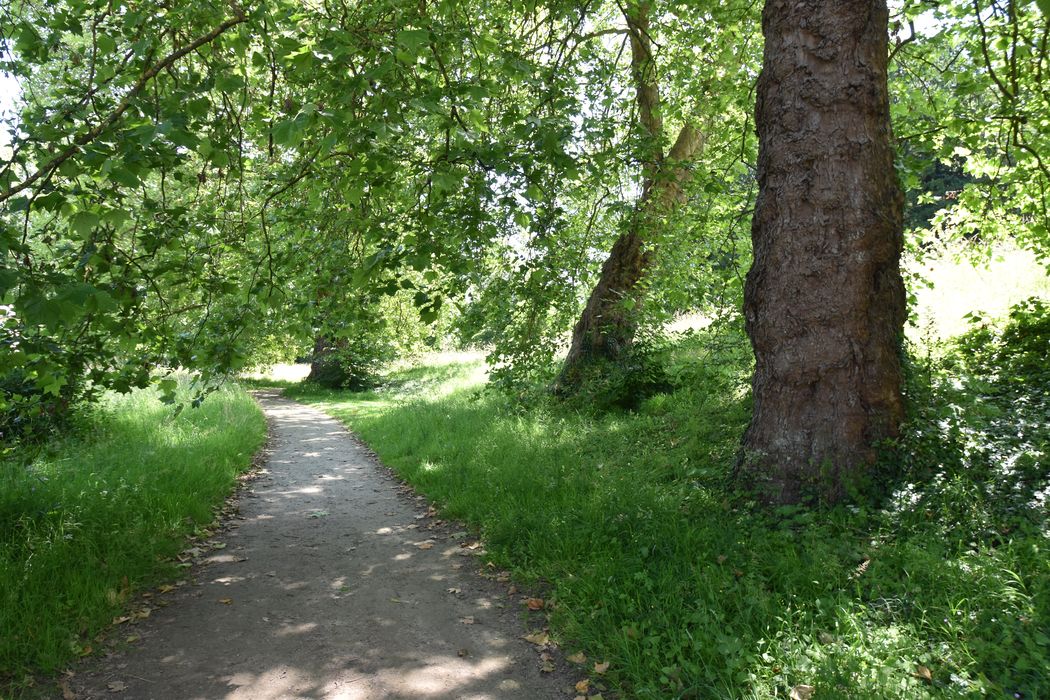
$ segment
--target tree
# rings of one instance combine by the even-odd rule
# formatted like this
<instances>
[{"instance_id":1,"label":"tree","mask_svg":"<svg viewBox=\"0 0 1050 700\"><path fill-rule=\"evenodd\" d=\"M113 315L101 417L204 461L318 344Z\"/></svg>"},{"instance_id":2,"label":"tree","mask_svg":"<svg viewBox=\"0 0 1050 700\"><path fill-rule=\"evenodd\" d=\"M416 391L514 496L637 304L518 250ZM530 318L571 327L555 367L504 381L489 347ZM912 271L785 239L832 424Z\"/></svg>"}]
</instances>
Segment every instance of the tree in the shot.
<instances>
[{"instance_id":1,"label":"tree","mask_svg":"<svg viewBox=\"0 0 1050 700\"><path fill-rule=\"evenodd\" d=\"M737 474L768 503L798 503L812 494L831 502L842 499L875 458L878 440L896 435L903 415L899 345L905 319L905 293L900 271L903 196L895 175L887 87L888 11L884 0L767 0L762 22L766 41L756 107L759 193L752 225L754 260L745 284L745 323L757 361L752 384L755 411L745 436Z\"/></svg>"},{"instance_id":2,"label":"tree","mask_svg":"<svg viewBox=\"0 0 1050 700\"><path fill-rule=\"evenodd\" d=\"M566 391L581 381L586 365L598 359L614 360L630 345L635 335L636 315L632 313L640 298L640 283L652 261L652 255L645 247L650 236L649 232L672 208L685 200L685 186L692 175L691 162L703 146L706 136L687 121L681 128L673 145L665 155L664 150L665 135L660 92L650 30L651 3L644 0L624 9L631 50L631 73L635 87L635 104L641 133L640 158L643 178L641 194L625 231L616 240L602 268L601 275L573 330L571 345L557 383L558 391Z\"/></svg>"}]
</instances>

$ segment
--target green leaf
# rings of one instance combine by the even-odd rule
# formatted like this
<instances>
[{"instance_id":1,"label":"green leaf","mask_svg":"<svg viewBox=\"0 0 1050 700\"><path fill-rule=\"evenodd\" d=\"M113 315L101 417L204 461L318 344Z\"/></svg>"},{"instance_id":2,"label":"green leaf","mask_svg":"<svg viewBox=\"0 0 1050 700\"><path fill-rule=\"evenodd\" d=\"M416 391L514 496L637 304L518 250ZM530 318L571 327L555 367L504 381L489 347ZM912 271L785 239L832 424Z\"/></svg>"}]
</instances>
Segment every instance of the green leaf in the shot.
<instances>
[{"instance_id":1,"label":"green leaf","mask_svg":"<svg viewBox=\"0 0 1050 700\"><path fill-rule=\"evenodd\" d=\"M99 222L99 216L93 212L81 211L75 214L71 221L71 229L78 235L82 237L86 237L90 235Z\"/></svg>"},{"instance_id":2,"label":"green leaf","mask_svg":"<svg viewBox=\"0 0 1050 700\"><path fill-rule=\"evenodd\" d=\"M291 146L297 145L302 137L302 129L298 119L289 119L280 122L273 128L272 133L273 139L278 145Z\"/></svg>"},{"instance_id":3,"label":"green leaf","mask_svg":"<svg viewBox=\"0 0 1050 700\"><path fill-rule=\"evenodd\" d=\"M223 92L234 92L241 89L245 86L245 81L240 75L227 75L220 78L216 81L216 88Z\"/></svg>"},{"instance_id":4,"label":"green leaf","mask_svg":"<svg viewBox=\"0 0 1050 700\"><path fill-rule=\"evenodd\" d=\"M3 268L0 271L0 301L6 293L14 288L18 283L19 274L15 269Z\"/></svg>"},{"instance_id":5,"label":"green leaf","mask_svg":"<svg viewBox=\"0 0 1050 700\"><path fill-rule=\"evenodd\" d=\"M138 186L140 182L137 176L127 169L122 167L115 167L109 172L108 177L111 181L129 188L134 188Z\"/></svg>"},{"instance_id":6,"label":"green leaf","mask_svg":"<svg viewBox=\"0 0 1050 700\"><path fill-rule=\"evenodd\" d=\"M397 33L396 38L396 42L414 55L418 55L420 49L429 43L429 32L424 29L416 29L412 30L404 30Z\"/></svg>"},{"instance_id":7,"label":"green leaf","mask_svg":"<svg viewBox=\"0 0 1050 700\"><path fill-rule=\"evenodd\" d=\"M1050 0L1036 0L1038 6L1040 10L1046 17L1050 18Z\"/></svg>"}]
</instances>

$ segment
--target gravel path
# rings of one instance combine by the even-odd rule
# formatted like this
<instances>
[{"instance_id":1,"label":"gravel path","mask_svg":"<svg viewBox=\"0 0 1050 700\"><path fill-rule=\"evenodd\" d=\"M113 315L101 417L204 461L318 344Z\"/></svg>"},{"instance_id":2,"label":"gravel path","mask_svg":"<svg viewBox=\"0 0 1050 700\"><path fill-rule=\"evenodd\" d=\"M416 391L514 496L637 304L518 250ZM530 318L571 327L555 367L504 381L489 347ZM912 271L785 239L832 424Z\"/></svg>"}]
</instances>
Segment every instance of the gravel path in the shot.
<instances>
[{"instance_id":1,"label":"gravel path","mask_svg":"<svg viewBox=\"0 0 1050 700\"><path fill-rule=\"evenodd\" d=\"M119 626L120 640L137 637L123 649L88 665L67 683L66 698L285 700L304 698L352 700L401 698L465 700L565 698L572 685L566 673L541 674L536 649L519 638L525 631L519 596L508 596L507 585L480 577L470 536L425 515L426 503L408 492L338 423L322 412L262 391L257 395L273 427L270 455L261 475L242 493L238 516L211 545L203 545L186 583L172 591L153 595L149 618Z\"/></svg>"}]
</instances>

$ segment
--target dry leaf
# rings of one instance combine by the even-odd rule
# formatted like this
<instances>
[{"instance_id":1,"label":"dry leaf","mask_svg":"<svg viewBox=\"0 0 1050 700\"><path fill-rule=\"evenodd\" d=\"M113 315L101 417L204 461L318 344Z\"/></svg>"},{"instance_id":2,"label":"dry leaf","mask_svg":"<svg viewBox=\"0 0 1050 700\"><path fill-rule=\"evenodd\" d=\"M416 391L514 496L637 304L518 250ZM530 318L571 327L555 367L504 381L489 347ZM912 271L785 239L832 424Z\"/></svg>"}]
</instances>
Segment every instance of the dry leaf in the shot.
<instances>
[{"instance_id":1,"label":"dry leaf","mask_svg":"<svg viewBox=\"0 0 1050 700\"><path fill-rule=\"evenodd\" d=\"M526 604L529 610L535 610L533 611L542 610L544 607L545 601L541 598L529 598L526 600Z\"/></svg>"},{"instance_id":2,"label":"dry leaf","mask_svg":"<svg viewBox=\"0 0 1050 700\"><path fill-rule=\"evenodd\" d=\"M453 587L447 589L447 593L454 595L457 595L461 593L461 589Z\"/></svg>"},{"instance_id":3,"label":"dry leaf","mask_svg":"<svg viewBox=\"0 0 1050 700\"><path fill-rule=\"evenodd\" d=\"M598 674L604 674L608 669L610 665L609 661L601 663L596 662L594 665L594 672Z\"/></svg>"},{"instance_id":4,"label":"dry leaf","mask_svg":"<svg viewBox=\"0 0 1050 700\"><path fill-rule=\"evenodd\" d=\"M75 700L76 696L69 686L67 680L62 680L59 685L62 692L62 700Z\"/></svg>"},{"instance_id":5,"label":"dry leaf","mask_svg":"<svg viewBox=\"0 0 1050 700\"><path fill-rule=\"evenodd\" d=\"M539 668L542 673L551 673L555 671L555 667L553 663L549 661L541 661Z\"/></svg>"},{"instance_id":6,"label":"dry leaf","mask_svg":"<svg viewBox=\"0 0 1050 700\"><path fill-rule=\"evenodd\" d=\"M923 665L918 665L914 674L913 675L918 678L929 683L933 683L933 678L931 670L927 667Z\"/></svg>"},{"instance_id":7,"label":"dry leaf","mask_svg":"<svg viewBox=\"0 0 1050 700\"><path fill-rule=\"evenodd\" d=\"M422 550L426 550L430 549L434 547L434 542L425 541L425 542L420 543L416 546Z\"/></svg>"},{"instance_id":8,"label":"dry leaf","mask_svg":"<svg viewBox=\"0 0 1050 700\"><path fill-rule=\"evenodd\" d=\"M230 598L222 598L218 600L218 602L225 605L230 605L234 601Z\"/></svg>"},{"instance_id":9,"label":"dry leaf","mask_svg":"<svg viewBox=\"0 0 1050 700\"><path fill-rule=\"evenodd\" d=\"M172 592L175 588L175 586L169 584L165 584L158 587L158 592L163 594L164 593Z\"/></svg>"},{"instance_id":10,"label":"dry leaf","mask_svg":"<svg viewBox=\"0 0 1050 700\"><path fill-rule=\"evenodd\" d=\"M83 657L91 654L93 650L92 645L87 645L79 651L79 655Z\"/></svg>"},{"instance_id":11,"label":"dry leaf","mask_svg":"<svg viewBox=\"0 0 1050 700\"><path fill-rule=\"evenodd\" d=\"M814 694L815 688L809 685L800 684L792 688L789 695L790 700L810 700Z\"/></svg>"},{"instance_id":12,"label":"dry leaf","mask_svg":"<svg viewBox=\"0 0 1050 700\"><path fill-rule=\"evenodd\" d=\"M475 620L474 616L467 616L459 619L462 624L471 625L475 624Z\"/></svg>"},{"instance_id":13,"label":"dry leaf","mask_svg":"<svg viewBox=\"0 0 1050 700\"><path fill-rule=\"evenodd\" d=\"M107 686L108 690L115 693L124 691L127 689L127 685L122 681L112 681Z\"/></svg>"},{"instance_id":14,"label":"dry leaf","mask_svg":"<svg viewBox=\"0 0 1050 700\"><path fill-rule=\"evenodd\" d=\"M575 664L582 664L586 663L587 659L586 655L582 652L577 652L577 653L567 656L567 660Z\"/></svg>"},{"instance_id":15,"label":"dry leaf","mask_svg":"<svg viewBox=\"0 0 1050 700\"><path fill-rule=\"evenodd\" d=\"M549 641L549 635L543 631L537 631L522 637L527 641L533 644L541 646L546 645Z\"/></svg>"},{"instance_id":16,"label":"dry leaf","mask_svg":"<svg viewBox=\"0 0 1050 700\"><path fill-rule=\"evenodd\" d=\"M580 693L587 693L589 689L589 685L590 681L588 679L584 679L575 683L575 690Z\"/></svg>"},{"instance_id":17,"label":"dry leaf","mask_svg":"<svg viewBox=\"0 0 1050 700\"><path fill-rule=\"evenodd\" d=\"M139 635L130 635L125 638L125 642L129 644L137 642L140 638Z\"/></svg>"}]
</instances>

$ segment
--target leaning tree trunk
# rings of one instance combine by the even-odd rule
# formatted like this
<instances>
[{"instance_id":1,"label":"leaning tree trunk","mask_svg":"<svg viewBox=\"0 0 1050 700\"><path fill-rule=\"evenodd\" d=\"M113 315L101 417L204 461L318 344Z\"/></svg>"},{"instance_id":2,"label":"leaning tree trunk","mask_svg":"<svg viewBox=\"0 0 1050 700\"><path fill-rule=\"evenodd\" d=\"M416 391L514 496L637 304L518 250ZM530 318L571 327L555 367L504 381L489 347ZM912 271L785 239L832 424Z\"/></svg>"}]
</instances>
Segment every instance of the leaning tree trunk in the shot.
<instances>
[{"instance_id":1,"label":"leaning tree trunk","mask_svg":"<svg viewBox=\"0 0 1050 700\"><path fill-rule=\"evenodd\" d=\"M897 434L903 412L899 344L905 318L905 296L899 265L902 246L902 194L895 174L887 88L887 9L885 0L767 0L763 13L764 63L758 86L756 121L760 143L758 166L759 193L752 228L754 260L745 285L744 317L757 362L753 379L754 414L745 435L738 475L768 503L797 503L813 496L832 502L842 499L875 459L875 442Z\"/></svg>"},{"instance_id":2,"label":"leaning tree trunk","mask_svg":"<svg viewBox=\"0 0 1050 700\"><path fill-rule=\"evenodd\" d=\"M586 365L597 360L615 360L632 342L636 329L636 314L632 311L642 299L641 282L651 261L651 251L646 250L647 233L676 206L684 201L684 188L691 174L689 166L703 145L704 136L689 124L683 126L675 143L665 157L660 143L664 137L659 88L653 59L649 20L650 2L641 2L624 10L632 49L631 69L636 91L635 101L644 138L641 155L643 183L642 193L627 231L616 240L604 265L599 279L574 329L570 348L555 386L557 392L568 393L581 382Z\"/></svg>"}]
</instances>

